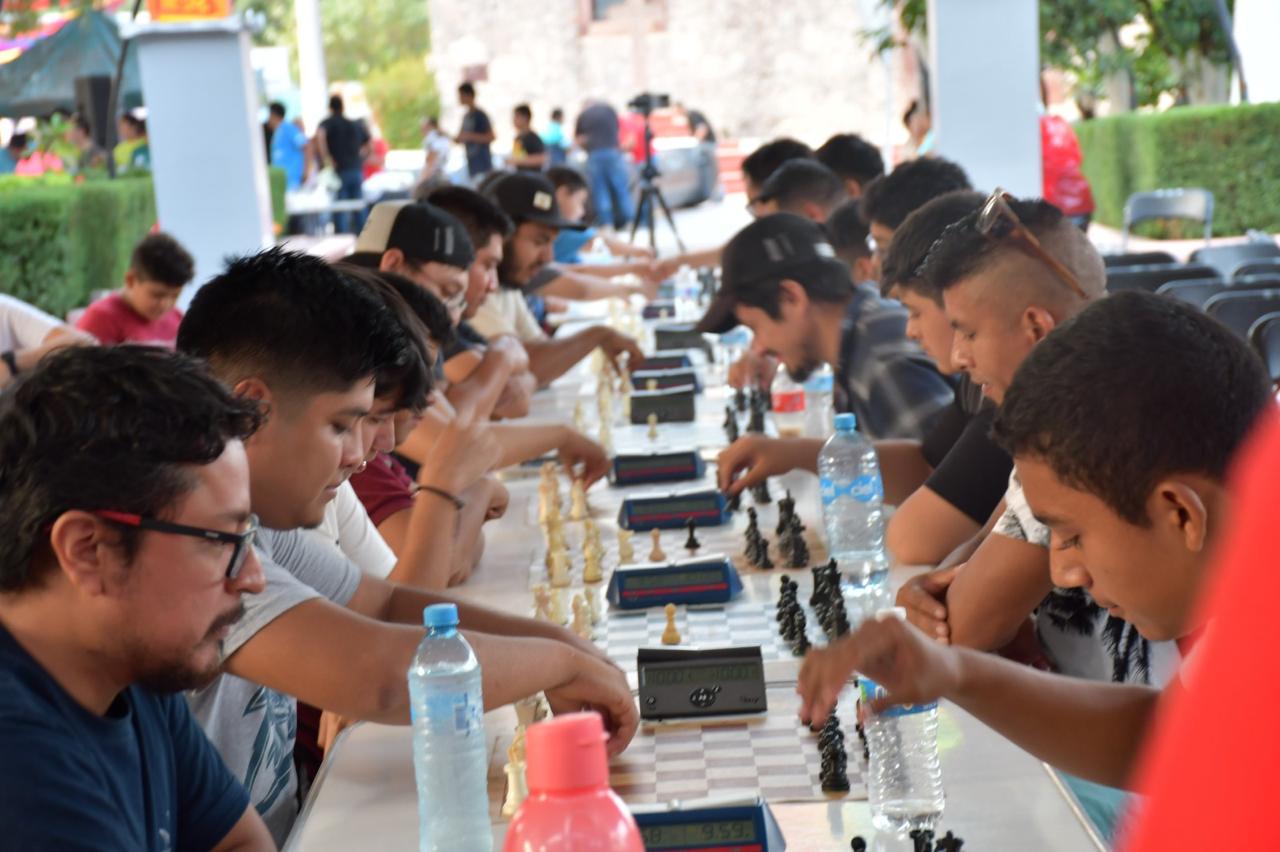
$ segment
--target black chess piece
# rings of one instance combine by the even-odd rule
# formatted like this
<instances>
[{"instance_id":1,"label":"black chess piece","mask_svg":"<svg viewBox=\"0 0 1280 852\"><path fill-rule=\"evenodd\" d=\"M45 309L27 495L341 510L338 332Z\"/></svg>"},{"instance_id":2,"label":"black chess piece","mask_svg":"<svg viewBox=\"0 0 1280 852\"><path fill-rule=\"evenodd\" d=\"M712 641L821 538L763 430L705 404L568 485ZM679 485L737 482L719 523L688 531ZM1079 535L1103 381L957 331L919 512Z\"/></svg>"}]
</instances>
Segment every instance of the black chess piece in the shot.
<instances>
[{"instance_id":1,"label":"black chess piece","mask_svg":"<svg viewBox=\"0 0 1280 852\"><path fill-rule=\"evenodd\" d=\"M954 836L951 831L947 831L945 835L936 841L935 846L935 852L960 852L963 842L960 838Z\"/></svg>"},{"instance_id":2,"label":"black chess piece","mask_svg":"<svg viewBox=\"0 0 1280 852\"><path fill-rule=\"evenodd\" d=\"M730 427L730 425L736 423L736 416L731 406L725 406L725 417L722 423L722 427L727 431Z\"/></svg>"},{"instance_id":3,"label":"black chess piece","mask_svg":"<svg viewBox=\"0 0 1280 852\"><path fill-rule=\"evenodd\" d=\"M728 497L726 507L728 511L736 513L741 510L741 492L739 491Z\"/></svg>"},{"instance_id":4,"label":"black chess piece","mask_svg":"<svg viewBox=\"0 0 1280 852\"><path fill-rule=\"evenodd\" d=\"M685 548L690 551L696 551L701 547L700 542L696 536L696 522L694 518L689 518L686 522L686 527L688 532L688 536L684 545Z\"/></svg>"},{"instance_id":5,"label":"black chess piece","mask_svg":"<svg viewBox=\"0 0 1280 852\"><path fill-rule=\"evenodd\" d=\"M726 429L726 436L730 445L739 439L740 433L739 427L736 419L732 419Z\"/></svg>"},{"instance_id":6,"label":"black chess piece","mask_svg":"<svg viewBox=\"0 0 1280 852\"><path fill-rule=\"evenodd\" d=\"M758 505L768 504L772 502L772 498L769 491L767 478L752 487L752 494L753 502Z\"/></svg>"},{"instance_id":7,"label":"black chess piece","mask_svg":"<svg viewBox=\"0 0 1280 852\"><path fill-rule=\"evenodd\" d=\"M810 557L810 552L802 534L803 526L800 522L798 516L792 515L788 527L788 538L790 545L788 556L790 568L801 568L808 564Z\"/></svg>"},{"instance_id":8,"label":"black chess piece","mask_svg":"<svg viewBox=\"0 0 1280 852\"><path fill-rule=\"evenodd\" d=\"M752 399L750 414L747 427L747 432L762 434L765 430L765 423L764 418L765 408L760 401L760 397L757 396Z\"/></svg>"},{"instance_id":9,"label":"black chess piece","mask_svg":"<svg viewBox=\"0 0 1280 852\"><path fill-rule=\"evenodd\" d=\"M761 536L758 543L757 558L754 564L761 569L773 569L775 566L769 555L769 543Z\"/></svg>"},{"instance_id":10,"label":"black chess piece","mask_svg":"<svg viewBox=\"0 0 1280 852\"><path fill-rule=\"evenodd\" d=\"M794 515L795 501L788 488L784 497L778 500L778 522L775 531L777 535L782 535L787 529L790 522L790 518Z\"/></svg>"},{"instance_id":11,"label":"black chess piece","mask_svg":"<svg viewBox=\"0 0 1280 852\"><path fill-rule=\"evenodd\" d=\"M745 411L747 406L747 399L746 394L743 388L740 387L735 389L733 398L734 406L738 412Z\"/></svg>"},{"instance_id":12,"label":"black chess piece","mask_svg":"<svg viewBox=\"0 0 1280 852\"><path fill-rule=\"evenodd\" d=\"M802 633L798 638L793 648L793 655L799 657L803 657L811 647L806 635Z\"/></svg>"},{"instance_id":13,"label":"black chess piece","mask_svg":"<svg viewBox=\"0 0 1280 852\"><path fill-rule=\"evenodd\" d=\"M866 840L861 835L856 835L850 840L851 852L866 852L867 848Z\"/></svg>"}]
</instances>

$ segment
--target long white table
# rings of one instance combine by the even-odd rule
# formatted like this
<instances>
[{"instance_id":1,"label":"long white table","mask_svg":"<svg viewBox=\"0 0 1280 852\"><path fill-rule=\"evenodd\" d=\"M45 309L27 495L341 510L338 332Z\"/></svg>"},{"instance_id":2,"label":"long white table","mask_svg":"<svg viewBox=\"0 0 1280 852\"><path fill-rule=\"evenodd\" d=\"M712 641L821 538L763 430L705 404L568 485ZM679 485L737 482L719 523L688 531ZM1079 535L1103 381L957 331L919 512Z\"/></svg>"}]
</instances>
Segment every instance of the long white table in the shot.
<instances>
[{"instance_id":1,"label":"long white table","mask_svg":"<svg viewBox=\"0 0 1280 852\"><path fill-rule=\"evenodd\" d=\"M955 740L941 751L947 802L941 825L964 839L975 852L1077 852L1107 849L1073 799L1050 769L952 704L944 708L954 725ZM286 849L310 852L357 849L412 850L417 846L417 813L409 728L360 723L342 734L325 760ZM530 613L529 567L540 545L541 533L536 523L536 475L517 471L507 480L512 499L505 517L489 526L486 554L471 579L456 592L474 601L523 614ZM772 808L791 850L848 850L851 836L861 834L880 852L910 851L910 841L875 834L866 801L783 803ZM579 396L584 371L578 371L537 396L533 416L570 417ZM491 778L502 779L503 747L516 722L510 707L486 714ZM812 527L817 523L814 478L792 473L778 487L793 486L802 518ZM724 392L711 387L698 403L703 435L708 421L719 423L725 401ZM614 426L614 444L639 441L643 427ZM694 434L692 426L664 425L663 442ZM616 503L616 496L606 497L601 484L591 491L591 503ZM891 575L896 585L911 575L913 569L895 568ZM495 849L500 849L506 823L494 823ZM608 523L607 513L599 517L602 526ZM501 790L498 779L490 787Z\"/></svg>"}]
</instances>

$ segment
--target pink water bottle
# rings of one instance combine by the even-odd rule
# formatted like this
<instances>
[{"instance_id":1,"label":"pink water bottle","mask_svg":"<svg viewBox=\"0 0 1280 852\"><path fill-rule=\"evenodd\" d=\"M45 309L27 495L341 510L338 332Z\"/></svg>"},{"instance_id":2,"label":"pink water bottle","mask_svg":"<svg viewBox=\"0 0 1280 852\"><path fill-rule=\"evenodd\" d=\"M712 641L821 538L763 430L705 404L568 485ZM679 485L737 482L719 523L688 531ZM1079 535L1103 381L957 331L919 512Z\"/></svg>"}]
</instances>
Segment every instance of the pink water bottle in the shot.
<instances>
[{"instance_id":1,"label":"pink water bottle","mask_svg":"<svg viewBox=\"0 0 1280 852\"><path fill-rule=\"evenodd\" d=\"M645 852L638 826L625 805L609 786L604 727L600 716L592 711L562 715L528 728L526 747L528 795L506 831L504 852Z\"/></svg>"}]
</instances>

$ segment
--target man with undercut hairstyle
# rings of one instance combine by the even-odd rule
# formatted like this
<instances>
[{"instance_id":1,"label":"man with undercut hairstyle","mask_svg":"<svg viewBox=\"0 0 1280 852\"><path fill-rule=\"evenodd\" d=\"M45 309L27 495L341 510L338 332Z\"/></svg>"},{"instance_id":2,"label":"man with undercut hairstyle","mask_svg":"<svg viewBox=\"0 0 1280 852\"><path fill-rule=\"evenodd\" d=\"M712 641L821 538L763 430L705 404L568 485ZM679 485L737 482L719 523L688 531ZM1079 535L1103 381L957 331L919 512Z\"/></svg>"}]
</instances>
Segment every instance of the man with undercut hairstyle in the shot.
<instances>
[{"instance_id":1,"label":"man with undercut hairstyle","mask_svg":"<svg viewBox=\"0 0 1280 852\"><path fill-rule=\"evenodd\" d=\"M404 329L377 295L319 259L274 249L235 261L198 291L179 330L178 349L207 359L216 375L240 397L257 401L267 413L266 423L246 444L252 505L262 522L258 553L267 579L265 591L246 603L246 616L231 629L224 642L226 675L188 697L194 712L232 770L249 787L251 799L279 843L285 840L298 808L293 752L298 700L348 718L404 724L410 720L405 672L423 634L420 617L424 606L450 598L421 592L366 574L304 530L320 523L339 486L365 461L364 426L373 404L378 377L417 357ZM594 706L607 716L614 752L626 746L636 727L635 705L624 676L591 645L559 627L458 602L462 625L481 663L487 709L545 690L557 712ZM461 485L471 470L426 470L417 477L420 488L446 512L459 508Z\"/></svg>"},{"instance_id":2,"label":"man with undercut hairstyle","mask_svg":"<svg viewBox=\"0 0 1280 852\"><path fill-rule=\"evenodd\" d=\"M993 443L988 433L995 406L951 359L954 332L944 310L942 293L931 287L919 271L929 251L947 227L978 210L986 200L982 194L960 189L935 198L910 215L896 231L880 271L881 294L901 302L907 312L907 337L919 344L944 375L956 377L956 399L912 454L900 447L898 456L882 454L882 476L917 467L924 478L895 511L886 525L886 548L898 563L936 565L980 530L1003 497L1012 463L1007 454Z\"/></svg>"},{"instance_id":3,"label":"man with undercut hairstyle","mask_svg":"<svg viewBox=\"0 0 1280 852\"><path fill-rule=\"evenodd\" d=\"M758 216L778 212L788 212L803 216L817 223L824 223L831 213L848 195L844 182L831 169L814 159L795 159L783 163L764 183L756 200L755 211Z\"/></svg>"},{"instance_id":4,"label":"man with undercut hairstyle","mask_svg":"<svg viewBox=\"0 0 1280 852\"><path fill-rule=\"evenodd\" d=\"M1053 206L1041 200L1023 201L995 192L981 208L947 229L930 251L922 272L929 286L942 292L946 312L955 331L952 361L998 405L1018 369L1029 353L1055 328L1104 293L1105 271L1100 256L1084 235ZM969 558L959 570L914 578L900 594L910 616L938 639L983 650L1000 649L1016 638L1034 611L1034 630L1047 663L1064 673L1086 678L1161 683L1176 664L1176 650L1165 645L1150 646L1127 623L1100 610L1078 589L1056 587L1049 572L1049 530L1030 512L1015 470L987 534L978 536L953 559Z\"/></svg>"},{"instance_id":5,"label":"man with undercut hairstyle","mask_svg":"<svg viewBox=\"0 0 1280 852\"><path fill-rule=\"evenodd\" d=\"M1176 641L1191 655L1168 690L1196 689L1198 673L1193 645L1202 632L1215 630L1195 607L1215 545L1232 511L1223 482L1229 465L1260 415L1272 406L1268 379L1259 361L1240 339L1193 307L1156 295L1127 291L1097 302L1051 333L1023 362L1007 389L993 428L999 442L1013 457L1030 511L1051 533L1050 569L1056 585L1078 590L1115 615L1127 619L1147 640ZM809 652L800 675L801 719L821 724L853 670L877 681L887 692L867 709L875 713L891 705L949 699L1038 758L1075 775L1115 787L1130 784L1138 750L1151 725L1161 692L1149 686L1090 682L1042 672L974 650L942 646L901 618L873 619L829 647Z\"/></svg>"},{"instance_id":6,"label":"man with undercut hairstyle","mask_svg":"<svg viewBox=\"0 0 1280 852\"><path fill-rule=\"evenodd\" d=\"M879 149L858 135L851 133L833 134L815 153L816 159L837 174L845 184L847 196L852 199L858 199L870 183L884 174L884 162Z\"/></svg>"},{"instance_id":7,"label":"man with undercut hairstyle","mask_svg":"<svg viewBox=\"0 0 1280 852\"><path fill-rule=\"evenodd\" d=\"M873 181L865 188L860 200L863 218L868 223L877 261L882 263L891 245L895 231L911 213L930 200L950 191L972 188L967 173L957 164L942 158L930 157L911 160L901 164L888 174Z\"/></svg>"},{"instance_id":8,"label":"man with undercut hairstyle","mask_svg":"<svg viewBox=\"0 0 1280 852\"><path fill-rule=\"evenodd\" d=\"M0 751L0 820L7 849L262 850L276 848L243 788L227 769L175 691L206 684L220 671L220 646L264 581L252 544L256 531L244 445L261 421L254 403L234 398L197 361L152 347L122 346L104 349L71 349L48 357L0 400Z\"/></svg>"}]
</instances>

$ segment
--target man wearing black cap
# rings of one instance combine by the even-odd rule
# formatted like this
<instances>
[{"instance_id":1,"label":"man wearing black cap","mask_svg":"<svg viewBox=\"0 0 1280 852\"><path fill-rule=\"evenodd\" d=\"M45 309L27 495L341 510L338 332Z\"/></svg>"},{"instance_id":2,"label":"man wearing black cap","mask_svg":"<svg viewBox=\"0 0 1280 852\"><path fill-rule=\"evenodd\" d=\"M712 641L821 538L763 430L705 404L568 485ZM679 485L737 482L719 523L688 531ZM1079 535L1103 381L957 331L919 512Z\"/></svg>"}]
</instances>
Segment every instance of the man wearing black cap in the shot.
<instances>
[{"instance_id":1,"label":"man wearing black cap","mask_svg":"<svg viewBox=\"0 0 1280 852\"><path fill-rule=\"evenodd\" d=\"M936 416L952 401L952 390L919 348L905 337L906 313L900 304L882 298L874 284L853 282L848 267L838 259L820 226L794 214L781 213L761 218L738 233L725 248L721 289L697 329L720 334L741 322L754 331L753 352L778 358L794 378L802 381L823 362L832 365L836 374L836 408L856 414L859 428L870 439L921 439ZM815 471L821 439L771 439L752 434L732 444L719 458L720 487L732 494L774 475L799 467ZM745 467L747 473L735 482L734 476Z\"/></svg>"},{"instance_id":2,"label":"man wearing black cap","mask_svg":"<svg viewBox=\"0 0 1280 852\"><path fill-rule=\"evenodd\" d=\"M523 289L552 259L554 240L561 229L581 230L585 225L561 217L552 183L540 174L518 172L503 176L488 187L488 195L516 225L505 241L502 261L499 268L500 288L486 299L470 323L487 338L511 333L523 342L528 353L531 371L542 386L571 369L580 360L599 347L614 361L625 351L634 363L644 356L634 340L606 326L592 326L565 338L548 338L539 326L528 306Z\"/></svg>"}]
</instances>

